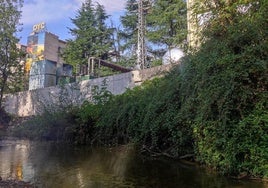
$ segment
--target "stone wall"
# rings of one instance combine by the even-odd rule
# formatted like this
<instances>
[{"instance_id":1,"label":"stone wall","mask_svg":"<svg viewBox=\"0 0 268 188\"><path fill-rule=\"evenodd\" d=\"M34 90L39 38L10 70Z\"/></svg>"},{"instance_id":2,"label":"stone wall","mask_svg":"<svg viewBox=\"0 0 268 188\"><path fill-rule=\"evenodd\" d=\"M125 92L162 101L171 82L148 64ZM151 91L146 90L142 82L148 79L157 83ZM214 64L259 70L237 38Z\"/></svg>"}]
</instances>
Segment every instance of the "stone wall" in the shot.
<instances>
[{"instance_id":1,"label":"stone wall","mask_svg":"<svg viewBox=\"0 0 268 188\"><path fill-rule=\"evenodd\" d=\"M160 66L155 68L143 70L138 71L138 70L106 77L97 78L74 83L65 85L61 87L60 86L50 87L28 91L20 92L13 94L5 95L5 101L4 106L6 111L11 114L21 117L36 115L42 112L46 109L56 110L59 108L64 107L70 105L81 105L85 100L92 101L92 92L95 87L101 88L105 81L107 89L113 94L116 95L124 93L127 89L131 89L136 86L141 84L144 81L160 75L169 70L173 66L167 65L165 66Z\"/></svg>"}]
</instances>

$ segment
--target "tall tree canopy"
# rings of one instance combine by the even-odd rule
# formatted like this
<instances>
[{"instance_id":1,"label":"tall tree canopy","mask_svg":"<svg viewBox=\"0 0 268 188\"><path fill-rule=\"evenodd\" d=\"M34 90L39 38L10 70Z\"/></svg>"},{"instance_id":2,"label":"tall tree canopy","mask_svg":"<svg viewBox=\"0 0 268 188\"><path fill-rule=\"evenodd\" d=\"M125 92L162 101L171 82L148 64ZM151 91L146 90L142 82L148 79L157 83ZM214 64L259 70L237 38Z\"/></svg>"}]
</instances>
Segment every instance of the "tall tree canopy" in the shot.
<instances>
[{"instance_id":1,"label":"tall tree canopy","mask_svg":"<svg viewBox=\"0 0 268 188\"><path fill-rule=\"evenodd\" d=\"M136 58L137 42L138 34L137 36L138 31L137 26L138 18L137 14L138 8L137 0L127 0L126 7L126 11L125 15L121 16L120 19L123 28L119 33L120 37L123 42L122 49L122 50L127 53L125 54L130 57L127 59L133 59L132 64L133 64L137 61L135 60Z\"/></svg>"},{"instance_id":2,"label":"tall tree canopy","mask_svg":"<svg viewBox=\"0 0 268 188\"><path fill-rule=\"evenodd\" d=\"M144 12L146 16L146 30L145 34L147 50L150 54L156 56L154 57L159 58L171 47L182 47L186 39L187 32L186 7L186 2L183 0L152 0L150 1L145 1L144 6ZM138 17L137 15L138 11L138 0L128 0L127 2L126 11L125 15L121 17L121 21L123 28L121 32L121 37L124 41L124 49L128 51L128 55L132 56L135 61L135 58L137 46L137 38L138 27L137 29Z\"/></svg>"},{"instance_id":3,"label":"tall tree canopy","mask_svg":"<svg viewBox=\"0 0 268 188\"><path fill-rule=\"evenodd\" d=\"M259 23L264 24L263 27L268 26L267 25L267 16L262 13L267 10L267 0L261 0L258 1L254 0L239 0L241 1L233 0L224 1L210 0L199 0L194 3L192 8L194 17L196 18L200 28L201 28L200 37L203 42L210 38L222 38L226 39L227 36L235 35L238 32L234 31L239 29L239 34L241 39L245 34L252 34L252 36L247 36L250 41L254 36L259 38L263 37L267 37L267 33L259 30L263 28L259 27ZM234 44L241 45L234 39ZM234 29L234 30L230 30L230 25ZM252 33L247 31L252 30Z\"/></svg>"},{"instance_id":4,"label":"tall tree canopy","mask_svg":"<svg viewBox=\"0 0 268 188\"><path fill-rule=\"evenodd\" d=\"M1 0L0 3L0 108L2 107L3 99L3 94L7 92L15 91L19 80L21 79L21 66L19 61L21 54L16 45L20 40L16 37L16 33L20 30L18 28L21 15L20 9L22 6L23 0Z\"/></svg>"},{"instance_id":5,"label":"tall tree canopy","mask_svg":"<svg viewBox=\"0 0 268 188\"><path fill-rule=\"evenodd\" d=\"M98 57L104 59L107 55L108 51L112 48L111 38L112 32L105 23L108 16L105 11L103 6L99 4L94 5L91 0L88 0L83 3L81 8L79 9L76 18L71 19L76 28L70 29L70 33L73 35L74 39L67 41L67 46L63 53L63 57L67 63L69 63L73 65L86 63L88 57Z\"/></svg>"},{"instance_id":6,"label":"tall tree canopy","mask_svg":"<svg viewBox=\"0 0 268 188\"><path fill-rule=\"evenodd\" d=\"M153 42L154 44L163 45L167 48L174 47L183 47L183 43L186 41L187 31L187 22L186 13L187 15L186 2L183 0L168 0L170 1L162 0L155 0L152 9L150 13L147 20L148 24L148 30L147 34L149 41Z\"/></svg>"}]
</instances>

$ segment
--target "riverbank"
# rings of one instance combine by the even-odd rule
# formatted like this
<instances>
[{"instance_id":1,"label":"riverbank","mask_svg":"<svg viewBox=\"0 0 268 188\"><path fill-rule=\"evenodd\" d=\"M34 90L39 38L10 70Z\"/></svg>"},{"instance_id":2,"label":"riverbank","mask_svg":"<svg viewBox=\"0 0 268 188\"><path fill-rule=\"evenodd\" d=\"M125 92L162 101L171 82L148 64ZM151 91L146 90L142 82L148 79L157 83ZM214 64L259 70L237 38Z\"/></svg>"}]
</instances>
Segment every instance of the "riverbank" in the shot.
<instances>
[{"instance_id":1,"label":"riverbank","mask_svg":"<svg viewBox=\"0 0 268 188\"><path fill-rule=\"evenodd\" d=\"M63 141L77 145L102 146L110 147L132 143L136 144L153 155L162 156L169 156L175 160L188 155L201 165L213 170L224 176L239 178L253 178L268 179L268 160L267 155L268 145L267 134L268 126L267 95L263 95L263 90L258 90L259 98L255 104L236 100L242 97L250 101L252 96L242 93L237 93L236 96L226 94L221 100L222 86L221 80L213 87L220 96L216 101L207 97L209 90L200 89L202 101L198 92L193 93L190 86L198 84L198 79L188 78L185 84L186 71L193 66L199 66L199 64L190 65L193 62L189 62L182 75L179 69L175 69L164 78L151 80L119 96L114 96L107 100L105 92L100 92L95 104L86 102L79 108L74 107L57 111L48 111L42 115L33 117L12 129L12 136L29 139ZM245 114L241 116L241 112L237 111L240 102L248 106L243 108ZM229 101L223 109L217 102ZM224 114L218 112L224 110ZM229 79L228 74L225 79ZM238 85L240 83L232 83Z\"/></svg>"},{"instance_id":2,"label":"riverbank","mask_svg":"<svg viewBox=\"0 0 268 188\"><path fill-rule=\"evenodd\" d=\"M1 123L0 124L0 140L2 137L9 136L10 136L10 134L14 128L18 127L19 126L32 119L34 117L17 117L9 115L3 112L2 113L1 111L0 116L4 114L5 117L5 121Z\"/></svg>"},{"instance_id":3,"label":"riverbank","mask_svg":"<svg viewBox=\"0 0 268 188\"><path fill-rule=\"evenodd\" d=\"M61 140L80 145L115 146L130 143L134 143L154 154L171 156L176 159L185 156L194 155L194 159L200 164L216 171L220 174L229 177L246 177L268 179L268 77L267 59L268 55L267 44L267 27L263 27L267 22L262 15L267 15L265 9L260 9L261 13L257 11L250 14L251 18L240 17L228 23L234 23L215 30L207 30L208 35L197 51L184 57L181 64L164 77L144 82L142 85L117 96L111 96L106 87L96 89L96 95L92 96L94 103L86 102L79 108L71 106L67 109L49 109L45 114L38 116L14 130L14 134L22 137Z\"/></svg>"},{"instance_id":4,"label":"riverbank","mask_svg":"<svg viewBox=\"0 0 268 188\"><path fill-rule=\"evenodd\" d=\"M142 155L146 156L152 159L166 159L171 162L178 161L179 161L183 164L184 164L197 167L206 171L212 174L214 174L223 175L216 169L214 167L208 166L199 162L194 154L186 154L182 156L174 155L170 154L169 151L163 151L155 152L155 150L151 150L146 147L136 143L136 148L138 152ZM41 140L45 141L48 137L51 142L52 144L53 142L56 148L58 144L60 145L65 143L69 145L77 146L81 146L82 145L91 148L94 144L88 140L89 141L82 143L84 144L73 142L75 140L65 140L63 139L67 137L62 137L60 141L60 139L52 139L52 136L44 137L42 136L44 133L42 135L39 135L39 137L35 137L34 141L35 140ZM263 184L268 187L268 179L259 177L253 176L245 172L243 174L243 172L236 175L231 175L225 174L224 176L228 178L232 179L236 181L244 181L261 182L265 183ZM95 144L95 146L99 146L111 148L115 147L116 146L112 144L110 145L102 143L103 144ZM34 132L37 130L28 129L26 128L27 132ZM30 138L26 136L25 136L17 138L19 139L26 138ZM16 137L9 137L13 140L16 140ZM19 127L21 131L26 129L21 129L23 127ZM54 126L53 130L57 132L55 128ZM38 128L35 124L33 127ZM61 133L64 134L64 131ZM49 133L45 133L47 135ZM16 128L16 125L15 127L12 128ZM8 130L11 131L12 133L12 130Z\"/></svg>"},{"instance_id":5,"label":"riverbank","mask_svg":"<svg viewBox=\"0 0 268 188\"><path fill-rule=\"evenodd\" d=\"M5 140L0 148L0 176L8 178L1 182L4 187L17 187L21 188L26 187L78 187L102 188L111 187L127 187L131 188L138 187L163 187L167 188L182 187L194 188L198 187L202 188L219 187L264 188L262 182L242 180L236 181L206 170L192 163L186 163L161 157L152 157L145 155L141 155L134 145L127 145L115 147L103 147L75 146L63 143L45 142L18 140L15 141ZM10 178L17 179L17 181L9 180ZM24 182L18 181L23 180Z\"/></svg>"},{"instance_id":6,"label":"riverbank","mask_svg":"<svg viewBox=\"0 0 268 188\"><path fill-rule=\"evenodd\" d=\"M2 180L1 176L0 178L0 187L3 188L14 188L12 187L17 188L35 188L35 186L28 182L13 180Z\"/></svg>"}]
</instances>

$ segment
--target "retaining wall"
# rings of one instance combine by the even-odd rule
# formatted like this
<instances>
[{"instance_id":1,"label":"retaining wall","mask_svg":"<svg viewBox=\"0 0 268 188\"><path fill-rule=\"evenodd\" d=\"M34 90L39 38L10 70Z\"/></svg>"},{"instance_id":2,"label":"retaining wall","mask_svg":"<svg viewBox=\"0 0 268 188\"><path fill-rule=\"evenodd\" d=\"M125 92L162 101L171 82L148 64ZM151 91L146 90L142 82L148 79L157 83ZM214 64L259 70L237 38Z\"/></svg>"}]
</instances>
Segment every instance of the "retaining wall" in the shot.
<instances>
[{"instance_id":1,"label":"retaining wall","mask_svg":"<svg viewBox=\"0 0 268 188\"><path fill-rule=\"evenodd\" d=\"M60 86L50 87L39 89L15 93L16 94L9 94L4 96L4 107L6 111L10 114L15 115L21 117L36 115L43 112L45 108L46 109L51 109L56 110L58 108L70 105L81 105L85 100L92 101L92 96L93 88L101 88L105 81L105 86L112 94L116 95L124 93L127 89L131 89L136 86L141 84L144 81L153 77L159 76L165 72L167 72L173 66L167 65L150 69L142 70L138 70L106 77L97 78L74 83L65 85L61 87Z\"/></svg>"}]
</instances>

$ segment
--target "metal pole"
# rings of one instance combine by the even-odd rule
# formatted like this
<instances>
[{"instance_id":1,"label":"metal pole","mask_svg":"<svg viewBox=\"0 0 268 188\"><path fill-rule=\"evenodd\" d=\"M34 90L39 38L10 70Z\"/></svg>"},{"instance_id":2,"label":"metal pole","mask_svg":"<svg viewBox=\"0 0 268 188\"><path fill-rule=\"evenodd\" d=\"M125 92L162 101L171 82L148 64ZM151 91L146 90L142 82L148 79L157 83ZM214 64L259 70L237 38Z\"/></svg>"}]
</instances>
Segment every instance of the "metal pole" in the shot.
<instances>
[{"instance_id":1,"label":"metal pole","mask_svg":"<svg viewBox=\"0 0 268 188\"><path fill-rule=\"evenodd\" d=\"M95 59L93 56L91 59L91 75L94 76L94 65L95 61L94 63Z\"/></svg>"},{"instance_id":2,"label":"metal pole","mask_svg":"<svg viewBox=\"0 0 268 188\"><path fill-rule=\"evenodd\" d=\"M90 69L91 59L92 58L88 57L88 62L87 71L87 75L91 74L90 73Z\"/></svg>"},{"instance_id":3,"label":"metal pole","mask_svg":"<svg viewBox=\"0 0 268 188\"><path fill-rule=\"evenodd\" d=\"M138 5L138 36L137 53L137 69L144 69L144 66L146 61L146 57L145 40L145 21L143 5L143 0L139 0Z\"/></svg>"}]
</instances>

